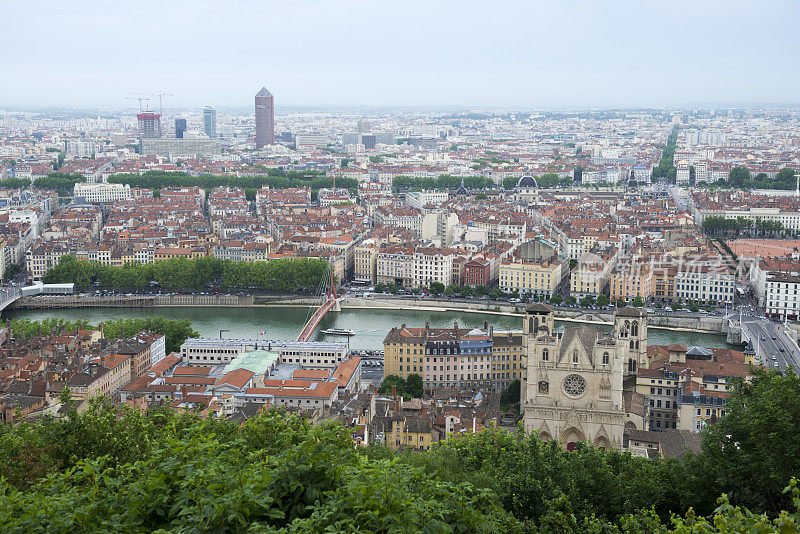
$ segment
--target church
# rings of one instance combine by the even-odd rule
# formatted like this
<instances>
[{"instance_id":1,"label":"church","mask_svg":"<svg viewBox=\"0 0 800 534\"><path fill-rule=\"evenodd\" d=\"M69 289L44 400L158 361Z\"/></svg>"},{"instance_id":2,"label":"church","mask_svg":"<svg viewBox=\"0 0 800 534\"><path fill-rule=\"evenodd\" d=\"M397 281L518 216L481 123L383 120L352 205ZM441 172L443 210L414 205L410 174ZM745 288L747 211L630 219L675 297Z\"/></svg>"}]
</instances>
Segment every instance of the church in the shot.
<instances>
[{"instance_id":1,"label":"church","mask_svg":"<svg viewBox=\"0 0 800 534\"><path fill-rule=\"evenodd\" d=\"M616 309L612 330L608 334L597 328L582 325L565 327L564 332L556 333L553 308L543 304L531 304L526 310L523 327L523 344L527 358L521 397L525 430L538 432L542 440L556 440L571 451L578 442L591 442L598 448L623 448L623 434L630 430L645 430L643 395L635 392L635 377L638 368L647 366L647 317L644 311L634 308Z\"/></svg>"}]
</instances>

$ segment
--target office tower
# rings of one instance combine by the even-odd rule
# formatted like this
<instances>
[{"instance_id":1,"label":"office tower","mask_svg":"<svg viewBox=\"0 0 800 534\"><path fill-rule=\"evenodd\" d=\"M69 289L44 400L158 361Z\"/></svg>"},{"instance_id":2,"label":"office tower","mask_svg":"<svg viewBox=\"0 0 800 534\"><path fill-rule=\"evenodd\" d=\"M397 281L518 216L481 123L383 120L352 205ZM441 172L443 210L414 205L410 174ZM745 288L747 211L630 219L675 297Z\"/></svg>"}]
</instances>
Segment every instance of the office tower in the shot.
<instances>
[{"instance_id":1,"label":"office tower","mask_svg":"<svg viewBox=\"0 0 800 534\"><path fill-rule=\"evenodd\" d=\"M175 139L184 139L184 134L187 129L187 123L186 119L180 118L175 119Z\"/></svg>"},{"instance_id":2,"label":"office tower","mask_svg":"<svg viewBox=\"0 0 800 534\"><path fill-rule=\"evenodd\" d=\"M151 138L161 138L161 115L150 111L146 111L138 114L137 115L140 139Z\"/></svg>"},{"instance_id":3,"label":"office tower","mask_svg":"<svg viewBox=\"0 0 800 534\"><path fill-rule=\"evenodd\" d=\"M216 110L210 106L206 106L203 111L204 129L206 135L210 138L215 138L217 134L216 121Z\"/></svg>"},{"instance_id":4,"label":"office tower","mask_svg":"<svg viewBox=\"0 0 800 534\"><path fill-rule=\"evenodd\" d=\"M262 148L267 145L275 145L274 120L274 99L272 94L264 87L255 95L256 148Z\"/></svg>"},{"instance_id":5,"label":"office tower","mask_svg":"<svg viewBox=\"0 0 800 534\"><path fill-rule=\"evenodd\" d=\"M361 141L360 145L361 143L365 149L374 149L376 144L376 136L373 134L360 134Z\"/></svg>"},{"instance_id":6,"label":"office tower","mask_svg":"<svg viewBox=\"0 0 800 534\"><path fill-rule=\"evenodd\" d=\"M367 134L371 133L371 125L369 121L364 119L362 119L358 121L357 130L359 134Z\"/></svg>"}]
</instances>

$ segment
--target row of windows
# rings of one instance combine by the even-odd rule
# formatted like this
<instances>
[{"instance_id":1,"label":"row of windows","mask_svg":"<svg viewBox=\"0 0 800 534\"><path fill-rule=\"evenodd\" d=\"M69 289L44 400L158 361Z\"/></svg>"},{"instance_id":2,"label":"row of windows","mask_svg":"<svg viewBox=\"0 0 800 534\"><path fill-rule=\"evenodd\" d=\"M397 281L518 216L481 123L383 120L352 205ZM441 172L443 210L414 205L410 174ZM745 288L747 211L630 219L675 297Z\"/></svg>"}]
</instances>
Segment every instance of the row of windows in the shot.
<instances>
[{"instance_id":1,"label":"row of windows","mask_svg":"<svg viewBox=\"0 0 800 534\"><path fill-rule=\"evenodd\" d=\"M677 396L678 392L678 389L673 390L669 389L665 389L665 393L662 393L662 388L657 388L651 387L649 392L653 395L657 394L660 395L664 395L669 396L673 395ZM671 393L672 390L673 393Z\"/></svg>"},{"instance_id":2,"label":"row of windows","mask_svg":"<svg viewBox=\"0 0 800 534\"><path fill-rule=\"evenodd\" d=\"M668 421L664 421L664 423L663 427L666 429L673 428L671 429L676 429L677 425L675 421L672 422ZM655 426L653 420L651 420L650 423L650 428L662 428L662 421L659 420L655 421Z\"/></svg>"}]
</instances>

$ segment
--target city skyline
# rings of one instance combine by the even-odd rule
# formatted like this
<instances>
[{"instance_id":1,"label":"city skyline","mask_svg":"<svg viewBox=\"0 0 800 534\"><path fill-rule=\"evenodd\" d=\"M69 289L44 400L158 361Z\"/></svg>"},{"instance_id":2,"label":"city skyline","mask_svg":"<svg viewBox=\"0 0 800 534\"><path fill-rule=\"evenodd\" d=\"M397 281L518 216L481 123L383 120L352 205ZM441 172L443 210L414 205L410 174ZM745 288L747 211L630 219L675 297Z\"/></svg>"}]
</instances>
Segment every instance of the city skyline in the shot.
<instances>
[{"instance_id":1,"label":"city skyline","mask_svg":"<svg viewBox=\"0 0 800 534\"><path fill-rule=\"evenodd\" d=\"M487 12L482 3L405 4L403 9L367 3L304 2L279 9L240 1L218 8L214 2L156 4L145 1L140 10L141 40L119 41L132 16L128 8L111 5L96 10L52 3L41 9L16 2L5 10L15 21L0 38L0 44L8 53L2 64L17 82L0 88L0 103L11 106L128 106L131 93L171 92L164 104L168 107L246 107L254 88L267 84L283 106L445 106L530 108L671 106L695 103L797 103L794 88L800 81L800 73L795 68L800 38L790 27L800 14L800 3L776 0L753 7L752 2L677 2L668 6L636 2L558 4L554 2L513 3ZM94 53L65 61L52 50L89 48ZM171 30L182 25L197 29L176 41ZM151 97L150 108L155 109L158 100Z\"/></svg>"}]
</instances>

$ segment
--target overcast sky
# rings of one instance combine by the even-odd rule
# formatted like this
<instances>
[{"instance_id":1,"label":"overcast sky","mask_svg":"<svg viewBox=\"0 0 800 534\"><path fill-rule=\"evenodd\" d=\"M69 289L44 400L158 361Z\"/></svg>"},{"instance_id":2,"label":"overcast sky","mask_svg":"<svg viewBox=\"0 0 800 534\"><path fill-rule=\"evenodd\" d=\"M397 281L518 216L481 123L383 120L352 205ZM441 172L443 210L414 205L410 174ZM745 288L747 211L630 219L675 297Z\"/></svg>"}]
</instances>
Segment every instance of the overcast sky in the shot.
<instances>
[{"instance_id":1,"label":"overcast sky","mask_svg":"<svg viewBox=\"0 0 800 534\"><path fill-rule=\"evenodd\" d=\"M166 106L248 106L262 85L275 95L276 107L340 105L461 105L473 107L557 107L666 105L709 102L797 103L800 99L800 0L573 0L481 1L403 0L175 1L0 0L0 105L127 106L130 93L172 92Z\"/></svg>"}]
</instances>

